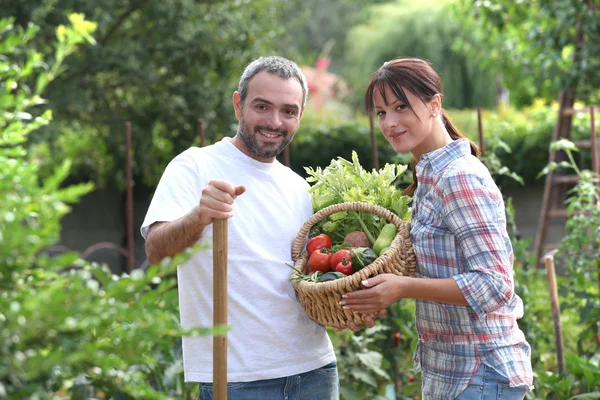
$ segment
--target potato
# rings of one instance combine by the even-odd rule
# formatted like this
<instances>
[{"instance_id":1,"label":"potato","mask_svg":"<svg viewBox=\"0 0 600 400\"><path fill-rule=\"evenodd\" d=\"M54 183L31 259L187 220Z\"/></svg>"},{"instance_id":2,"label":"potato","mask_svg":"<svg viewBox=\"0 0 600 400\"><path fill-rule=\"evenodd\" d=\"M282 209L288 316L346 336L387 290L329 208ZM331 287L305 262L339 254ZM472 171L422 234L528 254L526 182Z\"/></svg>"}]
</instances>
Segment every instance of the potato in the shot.
<instances>
[{"instance_id":1,"label":"potato","mask_svg":"<svg viewBox=\"0 0 600 400\"><path fill-rule=\"evenodd\" d=\"M367 236L364 232L358 231L354 231L345 236L344 242L348 244L352 247L370 247L371 244Z\"/></svg>"}]
</instances>

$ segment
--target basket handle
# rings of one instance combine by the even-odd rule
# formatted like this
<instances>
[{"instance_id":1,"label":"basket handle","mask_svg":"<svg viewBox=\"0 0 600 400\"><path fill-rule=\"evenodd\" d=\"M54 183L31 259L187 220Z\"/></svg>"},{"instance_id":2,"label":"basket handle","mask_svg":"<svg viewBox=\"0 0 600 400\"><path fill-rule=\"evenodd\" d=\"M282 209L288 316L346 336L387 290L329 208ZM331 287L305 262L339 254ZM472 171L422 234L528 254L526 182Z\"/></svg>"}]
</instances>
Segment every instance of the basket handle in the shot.
<instances>
[{"instance_id":1,"label":"basket handle","mask_svg":"<svg viewBox=\"0 0 600 400\"><path fill-rule=\"evenodd\" d=\"M369 203L363 202L345 202L326 207L313 215L305 222L299 231L293 243L292 250L292 258L294 262L300 257L305 240L313 226L327 217L335 213L348 211L367 212L379 215L395 225L399 231L402 225L402 220L395 214L383 207Z\"/></svg>"}]
</instances>

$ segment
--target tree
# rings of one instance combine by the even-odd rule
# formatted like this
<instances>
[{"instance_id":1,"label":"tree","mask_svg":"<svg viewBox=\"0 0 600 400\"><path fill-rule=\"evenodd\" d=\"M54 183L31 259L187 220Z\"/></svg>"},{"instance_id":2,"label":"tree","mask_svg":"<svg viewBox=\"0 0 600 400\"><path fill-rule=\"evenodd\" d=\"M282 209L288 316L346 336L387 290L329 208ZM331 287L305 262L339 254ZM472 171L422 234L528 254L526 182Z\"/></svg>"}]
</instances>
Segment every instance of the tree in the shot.
<instances>
[{"instance_id":1,"label":"tree","mask_svg":"<svg viewBox=\"0 0 600 400\"><path fill-rule=\"evenodd\" d=\"M71 161L65 160L46 180L40 180L38 164L29 160L25 141L43 126L52 126L52 112L44 106L43 90L64 72L64 59L75 52L77 46L90 41L95 25L78 14L68 16L69 23L56 28L54 41L45 42L52 58L29 47L39 29L33 24L22 30L14 26L14 19L0 19L0 203L0 399L87 399L89 390L95 392L93 397L107 399L118 393L149 399L189 398L183 381L181 356L176 344L182 334L212 333L212 329L197 329L185 332L179 326L174 274L177 264L190 255L191 251L143 271L137 270L130 275L115 276L106 265L86 264L75 252L54 257L43 253L43 249L57 242L60 234L60 220L69 210L69 206L92 189L92 184L64 185Z\"/></svg>"},{"instance_id":2,"label":"tree","mask_svg":"<svg viewBox=\"0 0 600 400\"><path fill-rule=\"evenodd\" d=\"M354 103L362 109L362 93L374 71L386 61L399 57L419 57L431 61L443 80L446 107L458 108L477 107L489 107L495 105L495 85L490 85L489 81L494 81L493 75L469 58L454 51L453 44L456 39L461 37L466 38L470 37L470 32L462 27L460 19L450 15L446 2L427 0L416 3L403 0L396 0L395 2L374 6L366 10L368 16L363 23L354 27L348 37L347 44L346 73L358 94Z\"/></svg>"},{"instance_id":3,"label":"tree","mask_svg":"<svg viewBox=\"0 0 600 400\"><path fill-rule=\"evenodd\" d=\"M332 0L325 2L321 0L303 0L302 7L292 4L282 11L285 20L289 22L286 27L286 40L275 44L279 50L288 49L297 62L312 66L320 55L329 48L328 58L332 61L328 70L336 72L343 71L345 63L345 45L347 37L353 26L361 22L365 17L364 9L372 5L391 1L389 0L372 0L357 2L353 0Z\"/></svg>"},{"instance_id":4,"label":"tree","mask_svg":"<svg viewBox=\"0 0 600 400\"><path fill-rule=\"evenodd\" d=\"M272 53L272 43L281 39L284 27L279 16L279 7L286 6L275 0L244 1L182 0L111 0L99 2L92 0L68 0L64 1L32 0L26 3L14 2L0 9L0 15L15 15L22 26L32 21L42 27L34 46L41 48L49 41L56 26L64 21L64 11L71 10L84 14L88 19L97 22L97 44L84 46L65 63L66 71L49 86L47 93L56 121L54 128L47 128L39 135L33 155L51 165L58 154L78 155L74 178L80 180L93 179L101 185L105 183L125 187L123 134L125 121L131 121L134 147L134 176L138 184L154 187L167 162L177 153L197 142L197 120L202 117L206 122L209 143L232 133L233 117L231 97L243 69L249 61L259 56Z\"/></svg>"},{"instance_id":5,"label":"tree","mask_svg":"<svg viewBox=\"0 0 600 400\"><path fill-rule=\"evenodd\" d=\"M531 104L537 96L550 100L556 100L559 92L568 88L574 89L581 100L595 102L600 101L600 40L600 3L596 0L540 0L528 1L496 0L484 1L462 0L457 3L457 12L465 17L464 22L474 33L477 41L462 40L460 47L466 54L502 76L502 84L510 90L512 102L517 105Z\"/></svg>"}]
</instances>

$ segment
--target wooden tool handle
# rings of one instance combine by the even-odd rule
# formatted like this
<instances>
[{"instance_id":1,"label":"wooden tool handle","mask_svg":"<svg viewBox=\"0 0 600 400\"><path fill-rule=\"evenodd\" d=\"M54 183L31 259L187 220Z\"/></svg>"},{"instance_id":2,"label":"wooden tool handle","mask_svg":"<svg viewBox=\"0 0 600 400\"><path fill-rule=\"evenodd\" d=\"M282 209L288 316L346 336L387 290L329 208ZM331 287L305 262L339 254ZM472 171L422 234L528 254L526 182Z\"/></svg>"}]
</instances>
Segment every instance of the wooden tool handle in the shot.
<instances>
[{"instance_id":1,"label":"wooden tool handle","mask_svg":"<svg viewBox=\"0 0 600 400\"><path fill-rule=\"evenodd\" d=\"M213 255L214 295L213 299L214 315L213 314L214 325L220 325L227 326L227 267L228 245L228 221L225 219L218 219L213 221ZM222 335L215 335L213 338L213 398L216 400L223 400L227 399L227 339L226 334Z\"/></svg>"}]
</instances>

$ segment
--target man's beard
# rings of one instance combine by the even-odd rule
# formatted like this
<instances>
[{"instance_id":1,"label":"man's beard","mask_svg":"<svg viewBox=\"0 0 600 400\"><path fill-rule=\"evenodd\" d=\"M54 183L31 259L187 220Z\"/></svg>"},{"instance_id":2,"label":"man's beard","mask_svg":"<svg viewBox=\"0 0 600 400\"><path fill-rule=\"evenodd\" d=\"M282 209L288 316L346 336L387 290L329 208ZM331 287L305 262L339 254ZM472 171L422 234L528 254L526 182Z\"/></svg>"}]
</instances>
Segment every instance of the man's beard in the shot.
<instances>
[{"instance_id":1,"label":"man's beard","mask_svg":"<svg viewBox=\"0 0 600 400\"><path fill-rule=\"evenodd\" d=\"M253 130L248 123L247 125L242 115L240 120L239 135L247 149L256 156L262 158L273 158L279 155L284 149L293 139L293 133L290 135L288 131L283 129L271 129L265 126L255 126ZM258 144L257 135L260 135L259 131L282 134L283 138L282 142L278 146L274 143L264 143L262 146Z\"/></svg>"}]
</instances>

